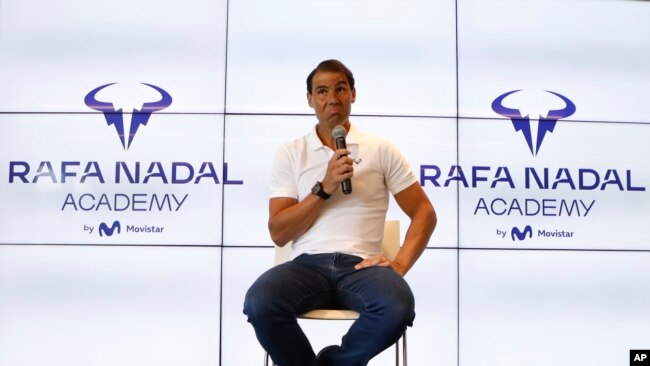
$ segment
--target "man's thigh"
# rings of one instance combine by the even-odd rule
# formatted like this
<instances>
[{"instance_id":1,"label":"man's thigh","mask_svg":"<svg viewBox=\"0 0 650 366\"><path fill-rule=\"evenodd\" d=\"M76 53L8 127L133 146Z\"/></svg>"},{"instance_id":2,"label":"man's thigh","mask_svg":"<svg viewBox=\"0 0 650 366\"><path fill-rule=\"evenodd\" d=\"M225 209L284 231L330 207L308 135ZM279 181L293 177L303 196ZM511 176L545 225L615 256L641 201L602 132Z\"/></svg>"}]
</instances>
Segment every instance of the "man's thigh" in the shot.
<instances>
[{"instance_id":1,"label":"man's thigh","mask_svg":"<svg viewBox=\"0 0 650 366\"><path fill-rule=\"evenodd\" d=\"M341 305L360 312L371 307L397 307L402 308L406 311L412 311L414 304L414 300L412 292L408 284L404 278L388 267L375 266L358 270L350 274L340 281L337 288L336 296Z\"/></svg>"},{"instance_id":2,"label":"man's thigh","mask_svg":"<svg viewBox=\"0 0 650 366\"><path fill-rule=\"evenodd\" d=\"M306 265L292 261L289 261L271 268L262 274L253 284L246 295L246 303L252 302L262 306L278 307L283 311L291 311L299 314L315 308L331 306L333 290L327 278L317 271Z\"/></svg>"}]
</instances>

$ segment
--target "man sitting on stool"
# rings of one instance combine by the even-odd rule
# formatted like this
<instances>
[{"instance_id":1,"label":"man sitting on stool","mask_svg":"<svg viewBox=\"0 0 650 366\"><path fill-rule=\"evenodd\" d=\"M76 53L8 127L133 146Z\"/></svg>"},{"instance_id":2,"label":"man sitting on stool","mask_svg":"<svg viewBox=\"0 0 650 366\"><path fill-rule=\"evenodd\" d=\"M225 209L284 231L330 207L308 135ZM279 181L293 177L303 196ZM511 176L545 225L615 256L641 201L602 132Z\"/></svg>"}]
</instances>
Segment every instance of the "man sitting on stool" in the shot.
<instances>
[{"instance_id":1,"label":"man sitting on stool","mask_svg":"<svg viewBox=\"0 0 650 366\"><path fill-rule=\"evenodd\" d=\"M359 131L349 121L351 106L356 97L353 74L338 60L328 60L319 64L307 77L307 101L315 111L318 122L311 133L282 146L275 157L272 173L268 225L272 239L279 247L293 242L293 260L271 268L259 277L247 292L243 309L255 331L259 342L278 366L361 366L398 340L407 326L411 325L415 315L413 294L403 277L423 252L436 225L436 215L432 205L413 174L410 166L401 153L388 140L367 135ZM297 315L317 308L345 308L361 313L342 339L341 345L325 347L317 356L297 321ZM381 245L390 192L411 221L402 246L392 262L382 255ZM347 131L347 147L337 148L332 132L339 125ZM348 179L353 191L345 195L339 188Z\"/></svg>"}]
</instances>

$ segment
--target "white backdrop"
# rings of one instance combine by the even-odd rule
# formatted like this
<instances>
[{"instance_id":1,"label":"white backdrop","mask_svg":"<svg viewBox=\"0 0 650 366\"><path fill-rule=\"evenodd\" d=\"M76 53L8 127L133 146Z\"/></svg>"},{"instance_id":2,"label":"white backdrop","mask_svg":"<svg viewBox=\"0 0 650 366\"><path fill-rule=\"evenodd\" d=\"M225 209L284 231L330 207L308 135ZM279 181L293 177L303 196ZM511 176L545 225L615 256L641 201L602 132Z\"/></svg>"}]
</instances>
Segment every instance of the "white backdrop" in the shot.
<instances>
[{"instance_id":1,"label":"white backdrop","mask_svg":"<svg viewBox=\"0 0 650 366\"><path fill-rule=\"evenodd\" d=\"M448 0L288 0L88 1L0 0L0 325L0 366L55 365L261 365L263 352L241 310L245 290L272 262L272 243L266 228L271 159L281 143L308 133L316 122L306 101L305 78L320 60L337 57L353 70L358 88L351 121L365 132L390 138L405 154L438 213L439 224L424 254L407 277L416 295L416 321L409 333L409 360L413 366L626 365L630 349L648 349L650 268L650 151L647 142L650 137L650 3L642 1ZM317 323L304 324L315 349L338 341L346 326ZM387 218L401 220L402 236L409 224L393 200ZM392 349L370 362L375 366L392 364ZM110 83L95 95L90 92Z\"/></svg>"}]
</instances>

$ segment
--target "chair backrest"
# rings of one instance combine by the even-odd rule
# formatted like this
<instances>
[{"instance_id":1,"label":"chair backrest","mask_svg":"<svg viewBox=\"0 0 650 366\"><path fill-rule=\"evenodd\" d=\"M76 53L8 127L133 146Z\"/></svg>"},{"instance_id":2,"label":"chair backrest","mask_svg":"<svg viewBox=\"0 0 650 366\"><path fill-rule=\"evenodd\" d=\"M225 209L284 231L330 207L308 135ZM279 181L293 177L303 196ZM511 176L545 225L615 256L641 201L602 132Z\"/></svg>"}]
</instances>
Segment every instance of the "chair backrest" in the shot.
<instances>
[{"instance_id":1,"label":"chair backrest","mask_svg":"<svg viewBox=\"0 0 650 366\"><path fill-rule=\"evenodd\" d=\"M382 249L385 255L388 259L393 260L400 248L400 225L399 220L386 220L384 228L384 235L382 243ZM292 250L291 243L289 243L282 247L275 246L275 256L274 263L277 265L285 262L290 259Z\"/></svg>"}]
</instances>

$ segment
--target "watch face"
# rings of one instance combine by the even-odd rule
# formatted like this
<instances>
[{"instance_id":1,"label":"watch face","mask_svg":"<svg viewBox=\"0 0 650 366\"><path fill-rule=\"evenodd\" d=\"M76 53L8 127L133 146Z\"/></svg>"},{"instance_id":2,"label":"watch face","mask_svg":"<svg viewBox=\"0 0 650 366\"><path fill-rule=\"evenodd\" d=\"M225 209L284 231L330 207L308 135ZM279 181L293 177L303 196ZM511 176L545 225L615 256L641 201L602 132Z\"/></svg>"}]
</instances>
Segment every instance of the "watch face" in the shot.
<instances>
[{"instance_id":1,"label":"watch face","mask_svg":"<svg viewBox=\"0 0 650 366\"><path fill-rule=\"evenodd\" d=\"M321 191L321 183L319 182L317 182L312 188L311 190L313 194L318 194L319 191Z\"/></svg>"},{"instance_id":2,"label":"watch face","mask_svg":"<svg viewBox=\"0 0 650 366\"><path fill-rule=\"evenodd\" d=\"M323 199L328 199L331 195L323 191L322 183L320 182L316 182L316 183L312 188L312 193Z\"/></svg>"}]
</instances>

